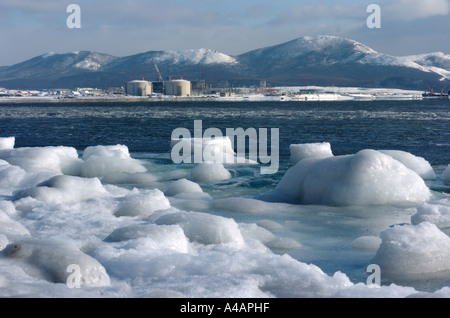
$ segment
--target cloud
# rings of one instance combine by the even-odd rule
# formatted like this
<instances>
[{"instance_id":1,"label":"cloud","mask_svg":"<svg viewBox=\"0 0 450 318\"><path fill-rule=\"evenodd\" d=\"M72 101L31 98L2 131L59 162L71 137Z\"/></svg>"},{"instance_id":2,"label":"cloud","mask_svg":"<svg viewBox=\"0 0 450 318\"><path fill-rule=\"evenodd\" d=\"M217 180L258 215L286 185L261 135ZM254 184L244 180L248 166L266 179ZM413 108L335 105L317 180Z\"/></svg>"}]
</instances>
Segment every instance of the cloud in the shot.
<instances>
[{"instance_id":1,"label":"cloud","mask_svg":"<svg viewBox=\"0 0 450 318\"><path fill-rule=\"evenodd\" d=\"M412 20L428 18L436 16L444 16L450 13L450 0L392 0L381 6L382 14L385 13L387 18L393 20L410 21Z\"/></svg>"},{"instance_id":2,"label":"cloud","mask_svg":"<svg viewBox=\"0 0 450 318\"><path fill-rule=\"evenodd\" d=\"M0 3L0 10L4 11L8 10L15 10L30 13L40 13L61 12L65 9L70 2L68 2L65 5L64 2L55 0L38 0L40 1L32 0L2 0Z\"/></svg>"}]
</instances>

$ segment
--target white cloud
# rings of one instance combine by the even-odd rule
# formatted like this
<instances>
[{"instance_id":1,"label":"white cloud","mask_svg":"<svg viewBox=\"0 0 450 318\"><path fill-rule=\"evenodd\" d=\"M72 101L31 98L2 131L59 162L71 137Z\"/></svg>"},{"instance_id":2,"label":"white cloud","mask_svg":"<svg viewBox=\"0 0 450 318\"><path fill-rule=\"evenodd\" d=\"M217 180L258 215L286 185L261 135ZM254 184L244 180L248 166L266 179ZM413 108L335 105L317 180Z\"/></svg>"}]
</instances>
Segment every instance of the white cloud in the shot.
<instances>
[{"instance_id":1,"label":"white cloud","mask_svg":"<svg viewBox=\"0 0 450 318\"><path fill-rule=\"evenodd\" d=\"M394 20L401 20L408 21L417 19L430 18L428 17L447 15L450 13L450 0L393 0L395 1L390 1L381 7L382 13L386 13L388 18Z\"/></svg>"}]
</instances>

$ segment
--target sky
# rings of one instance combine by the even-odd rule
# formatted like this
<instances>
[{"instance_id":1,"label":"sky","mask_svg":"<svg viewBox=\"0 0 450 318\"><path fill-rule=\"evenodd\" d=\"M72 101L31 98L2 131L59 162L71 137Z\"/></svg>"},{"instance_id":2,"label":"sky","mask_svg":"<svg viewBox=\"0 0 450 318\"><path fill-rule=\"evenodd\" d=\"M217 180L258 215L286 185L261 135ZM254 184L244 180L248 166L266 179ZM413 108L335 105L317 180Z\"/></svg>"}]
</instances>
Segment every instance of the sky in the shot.
<instances>
[{"instance_id":1,"label":"sky","mask_svg":"<svg viewBox=\"0 0 450 318\"><path fill-rule=\"evenodd\" d=\"M307 35L330 35L343 37L358 41L382 53L398 56L436 52L450 53L450 0L372 0L366 1L346 0L342 1L324 0L311 1L297 0L167 0L161 1L143 0L0 0L0 66L12 65L48 52L63 53L86 50L120 56L126 56L154 50L176 50L206 48L216 50L229 55L238 55L255 49L280 44ZM67 22L73 11L67 12L69 4L77 4L80 9L79 21L81 28L69 28ZM366 21L375 12L366 10L371 3L379 6L380 28L369 28Z\"/></svg>"}]
</instances>

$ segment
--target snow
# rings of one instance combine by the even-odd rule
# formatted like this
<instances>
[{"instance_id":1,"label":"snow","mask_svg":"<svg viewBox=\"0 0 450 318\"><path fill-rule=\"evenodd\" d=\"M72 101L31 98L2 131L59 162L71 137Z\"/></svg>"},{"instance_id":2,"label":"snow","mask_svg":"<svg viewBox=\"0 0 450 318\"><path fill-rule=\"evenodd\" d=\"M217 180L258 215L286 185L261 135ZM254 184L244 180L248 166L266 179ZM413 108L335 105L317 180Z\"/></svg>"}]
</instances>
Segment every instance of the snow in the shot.
<instances>
[{"instance_id":1,"label":"snow","mask_svg":"<svg viewBox=\"0 0 450 318\"><path fill-rule=\"evenodd\" d=\"M160 56L155 57L155 62L170 62L174 64L188 63L199 64L204 64L208 65L213 64L238 64L237 60L233 57L217 51L215 50L200 48L202 49L195 49L175 51L163 51Z\"/></svg>"},{"instance_id":2,"label":"snow","mask_svg":"<svg viewBox=\"0 0 450 318\"><path fill-rule=\"evenodd\" d=\"M384 276L400 281L413 277L417 279L429 279L437 277L450 277L450 238L433 224L425 221L417 225L398 225L381 233L382 242L378 251L373 260L374 263L379 265Z\"/></svg>"},{"instance_id":3,"label":"snow","mask_svg":"<svg viewBox=\"0 0 450 318\"><path fill-rule=\"evenodd\" d=\"M190 180L200 182L211 181L217 181L229 179L231 178L231 174L221 163L211 162L202 162L192 169L190 175Z\"/></svg>"},{"instance_id":4,"label":"snow","mask_svg":"<svg viewBox=\"0 0 450 318\"><path fill-rule=\"evenodd\" d=\"M81 166L81 176L88 177L99 177L110 176L114 174L129 173L129 174L147 171L145 167L137 160L130 157L128 147L121 145L117 145L113 146L101 146L89 147L85 149L82 157L84 161Z\"/></svg>"},{"instance_id":5,"label":"snow","mask_svg":"<svg viewBox=\"0 0 450 318\"><path fill-rule=\"evenodd\" d=\"M450 250L450 238L439 229L449 227L450 199L445 194L433 195L416 169L429 166L418 157L402 152L389 155L370 149L343 156L332 156L329 143L308 147L306 157L284 172L284 176L271 194L284 202L266 202L251 193L237 193L236 184L243 181L239 174L241 167L208 162L178 166L157 160L135 159L125 145L99 145L78 151L70 147L5 148L0 151L0 297L248 297L429 297L450 295L449 287L428 291L420 291L408 285L414 279L425 277L448 279ZM403 280L404 286L390 283L372 289L360 278L350 277L346 269L326 267L335 253L347 256L356 262L354 266L380 265L382 279ZM322 253L327 253L326 260L319 267L314 261ZM313 232L328 236L317 245L318 238L309 236ZM410 219L412 224L389 226L396 221L403 222ZM339 227L351 226L342 239ZM327 157L312 159L326 148ZM80 288L69 288L79 278ZM261 189L255 188L259 194L269 195ZM413 159L411 169L406 159Z\"/></svg>"},{"instance_id":6,"label":"snow","mask_svg":"<svg viewBox=\"0 0 450 318\"><path fill-rule=\"evenodd\" d=\"M70 265L75 264L80 268L80 280L79 284L82 286L108 286L110 283L110 278L101 264L95 259L79 250L77 247L69 243L50 240L32 240L28 239L26 240L18 241L10 244L1 251L2 257L10 259L18 260L22 267L31 266L25 270L32 276L46 280L53 283L65 283L69 280L70 273L68 269Z\"/></svg>"},{"instance_id":7,"label":"snow","mask_svg":"<svg viewBox=\"0 0 450 318\"><path fill-rule=\"evenodd\" d=\"M333 156L330 143L325 142L323 143L318 143L296 144L290 144L290 153L291 155L290 160L291 164L295 164L301 160L305 158L324 158Z\"/></svg>"},{"instance_id":8,"label":"snow","mask_svg":"<svg viewBox=\"0 0 450 318\"><path fill-rule=\"evenodd\" d=\"M99 70L102 66L101 64L90 59L86 59L84 60L79 62L74 65L75 68L85 69L88 70L95 71Z\"/></svg>"},{"instance_id":9,"label":"snow","mask_svg":"<svg viewBox=\"0 0 450 318\"><path fill-rule=\"evenodd\" d=\"M421 157L416 156L410 153L404 151L394 150L378 150L387 155L388 155L404 164L408 168L414 171L424 179L435 179L436 177L434 170L428 161Z\"/></svg>"},{"instance_id":10,"label":"snow","mask_svg":"<svg viewBox=\"0 0 450 318\"><path fill-rule=\"evenodd\" d=\"M261 195L262 199L268 200L307 204L350 205L407 204L414 204L428 200L432 194L420 176L393 158L378 151L367 149L352 155L337 156L321 159L304 159L289 169L279 183L275 191Z\"/></svg>"},{"instance_id":11,"label":"snow","mask_svg":"<svg viewBox=\"0 0 450 318\"><path fill-rule=\"evenodd\" d=\"M181 193L187 193L185 192L194 193L203 193L203 191L201 187L196 183L191 181L184 178L175 181L168 187L164 193L167 196L174 196Z\"/></svg>"},{"instance_id":12,"label":"snow","mask_svg":"<svg viewBox=\"0 0 450 318\"><path fill-rule=\"evenodd\" d=\"M417 212L411 216L411 224L418 224L426 221L435 224L438 228L443 229L450 227L450 199L441 199L434 201L426 202L422 204L417 207Z\"/></svg>"},{"instance_id":13,"label":"snow","mask_svg":"<svg viewBox=\"0 0 450 318\"><path fill-rule=\"evenodd\" d=\"M56 54L55 52L48 52L42 55L40 56L43 58L47 58Z\"/></svg>"},{"instance_id":14,"label":"snow","mask_svg":"<svg viewBox=\"0 0 450 318\"><path fill-rule=\"evenodd\" d=\"M138 189L134 189L125 196L119 204L117 208L114 212L114 215L119 216L147 217L159 210L165 210L170 208L170 203L168 199L164 196L163 192L158 189L143 191L139 191Z\"/></svg>"},{"instance_id":15,"label":"snow","mask_svg":"<svg viewBox=\"0 0 450 318\"><path fill-rule=\"evenodd\" d=\"M0 149L13 149L14 147L15 141L15 137L3 137L1 138L0 139Z\"/></svg>"}]
</instances>

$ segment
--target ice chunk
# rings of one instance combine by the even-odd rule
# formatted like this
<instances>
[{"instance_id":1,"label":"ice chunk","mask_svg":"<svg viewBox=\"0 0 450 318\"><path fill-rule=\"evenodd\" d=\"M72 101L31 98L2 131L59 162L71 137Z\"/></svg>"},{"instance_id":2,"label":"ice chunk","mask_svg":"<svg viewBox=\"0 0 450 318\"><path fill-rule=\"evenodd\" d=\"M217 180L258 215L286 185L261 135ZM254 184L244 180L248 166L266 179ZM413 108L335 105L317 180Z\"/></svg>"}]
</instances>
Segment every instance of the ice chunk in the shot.
<instances>
[{"instance_id":1,"label":"ice chunk","mask_svg":"<svg viewBox=\"0 0 450 318\"><path fill-rule=\"evenodd\" d=\"M106 146L101 145L97 146L91 146L84 149L82 157L83 160L88 160L91 156L107 157L111 157L119 159L127 159L131 158L128 147L124 145L114 145Z\"/></svg>"},{"instance_id":2,"label":"ice chunk","mask_svg":"<svg viewBox=\"0 0 450 318\"><path fill-rule=\"evenodd\" d=\"M83 158L84 162L81 167L81 176L88 177L100 177L124 173L131 173L129 174L146 172L147 170L140 161L132 158L129 153L128 147L123 145L115 145L113 146L96 146L88 147L84 150L82 158Z\"/></svg>"},{"instance_id":3,"label":"ice chunk","mask_svg":"<svg viewBox=\"0 0 450 318\"><path fill-rule=\"evenodd\" d=\"M291 164L295 164L301 160L305 158L323 158L332 157L333 155L331 148L331 144L327 142L317 143L295 144L290 144L290 155L291 153L290 162Z\"/></svg>"},{"instance_id":4,"label":"ice chunk","mask_svg":"<svg viewBox=\"0 0 450 318\"><path fill-rule=\"evenodd\" d=\"M202 188L196 183L191 181L184 178L174 182L168 187L164 193L165 195L170 196L174 196L180 193L186 193L184 192L195 193L199 193L203 192Z\"/></svg>"},{"instance_id":5,"label":"ice chunk","mask_svg":"<svg viewBox=\"0 0 450 318\"><path fill-rule=\"evenodd\" d=\"M235 154L234 148L233 150L231 139L227 136L217 136L213 138L172 138L171 143L171 148L180 142L185 143L191 147L191 153L194 154L194 147L197 143L201 145L202 149L209 146L216 148L222 152L231 154Z\"/></svg>"},{"instance_id":6,"label":"ice chunk","mask_svg":"<svg viewBox=\"0 0 450 318\"><path fill-rule=\"evenodd\" d=\"M2 234L0 234L0 251L2 251L9 243L9 241L6 235ZM0 283L0 287L3 287L1 286L2 284Z\"/></svg>"},{"instance_id":7,"label":"ice chunk","mask_svg":"<svg viewBox=\"0 0 450 318\"><path fill-rule=\"evenodd\" d=\"M272 232L275 232L280 230L284 227L282 225L274 221L266 219L262 219L264 220L261 220L256 223L257 225L266 229Z\"/></svg>"},{"instance_id":8,"label":"ice chunk","mask_svg":"<svg viewBox=\"0 0 450 318\"><path fill-rule=\"evenodd\" d=\"M237 247L241 248L245 246L244 240L237 223L232 219L204 213L196 212L177 212L164 215L157 219L154 223L161 225L170 225L179 224L190 241L205 244L222 244L229 243Z\"/></svg>"},{"instance_id":9,"label":"ice chunk","mask_svg":"<svg viewBox=\"0 0 450 318\"><path fill-rule=\"evenodd\" d=\"M0 137L0 149L13 149L15 144L15 137Z\"/></svg>"},{"instance_id":10,"label":"ice chunk","mask_svg":"<svg viewBox=\"0 0 450 318\"><path fill-rule=\"evenodd\" d=\"M420 176L424 179L435 179L436 177L434 170L428 161L421 157L416 156L410 153L404 151L394 150L378 150L387 155L388 155L404 164L408 168L416 172Z\"/></svg>"},{"instance_id":11,"label":"ice chunk","mask_svg":"<svg viewBox=\"0 0 450 318\"><path fill-rule=\"evenodd\" d=\"M229 198L219 199L212 201L212 207L216 209L238 212L243 213L265 213L273 211L278 211L276 210L280 208L277 205L259 200L251 198L237 197L231 197Z\"/></svg>"},{"instance_id":12,"label":"ice chunk","mask_svg":"<svg viewBox=\"0 0 450 318\"><path fill-rule=\"evenodd\" d=\"M12 219L4 212L0 209L0 234L5 235L7 238L12 239L20 238L24 236L30 236L30 233L28 229L20 223L19 222Z\"/></svg>"},{"instance_id":13,"label":"ice chunk","mask_svg":"<svg viewBox=\"0 0 450 318\"><path fill-rule=\"evenodd\" d=\"M417 212L411 218L411 224L418 224L425 221L431 222L441 229L448 228L450 227L450 199L441 199L441 200L429 202L426 202L417 207Z\"/></svg>"},{"instance_id":14,"label":"ice chunk","mask_svg":"<svg viewBox=\"0 0 450 318\"><path fill-rule=\"evenodd\" d=\"M230 179L232 174L220 163L215 162L202 162L192 169L190 175L190 179L194 181L200 182L207 181L216 181Z\"/></svg>"},{"instance_id":15,"label":"ice chunk","mask_svg":"<svg viewBox=\"0 0 450 318\"><path fill-rule=\"evenodd\" d=\"M72 273L69 266L74 264L79 270L79 280L80 286L108 286L110 283L110 279L105 269L97 260L86 254L70 243L50 240L32 240L30 239L11 243L0 253L1 257L11 258L22 261L25 269L28 273L41 279L56 283L68 283L69 277Z\"/></svg>"},{"instance_id":16,"label":"ice chunk","mask_svg":"<svg viewBox=\"0 0 450 318\"><path fill-rule=\"evenodd\" d=\"M390 279L399 281L406 280L429 279L443 276L450 277L450 238L430 222L423 222L417 225L398 225L381 233L382 242L379 249L372 261L372 263L380 265L382 276Z\"/></svg>"},{"instance_id":17,"label":"ice chunk","mask_svg":"<svg viewBox=\"0 0 450 318\"><path fill-rule=\"evenodd\" d=\"M376 253L381 243L381 238L380 238L376 236L361 236L356 239L351 243L351 247L362 252L372 254L372 253Z\"/></svg>"},{"instance_id":18,"label":"ice chunk","mask_svg":"<svg viewBox=\"0 0 450 318\"><path fill-rule=\"evenodd\" d=\"M75 148L60 146L58 147L46 147L26 148L4 149L0 149L0 159L6 160L8 162L12 165L18 166L28 172L41 172L44 170L49 170L60 174L79 175L82 161L78 156L78 154Z\"/></svg>"},{"instance_id":19,"label":"ice chunk","mask_svg":"<svg viewBox=\"0 0 450 318\"><path fill-rule=\"evenodd\" d=\"M201 158L202 161L207 161L219 163L236 164L234 163L243 164L257 164L257 161L247 158L244 153L245 149L239 149L238 153L235 152L233 148L233 144L229 136L217 136L213 138L203 137L205 138L173 138L171 141L171 148L173 152L177 157L184 162L197 162L194 160ZM250 155L254 157L256 154L248 154Z\"/></svg>"},{"instance_id":20,"label":"ice chunk","mask_svg":"<svg viewBox=\"0 0 450 318\"><path fill-rule=\"evenodd\" d=\"M302 160L288 170L279 183L275 191L261 195L260 199L271 201L281 201L305 204L323 204L344 206L349 205L411 204L422 203L430 198L431 193L424 181L419 175L391 157L374 150L363 150L353 155L338 156L321 159L313 159L309 158Z\"/></svg>"},{"instance_id":21,"label":"ice chunk","mask_svg":"<svg viewBox=\"0 0 450 318\"><path fill-rule=\"evenodd\" d=\"M168 199L164 196L163 192L158 189L150 190L143 190L141 191L135 188L128 194L122 199L114 213L117 216L146 217L150 216L154 212L158 210L164 210L170 208L170 203Z\"/></svg>"},{"instance_id":22,"label":"ice chunk","mask_svg":"<svg viewBox=\"0 0 450 318\"><path fill-rule=\"evenodd\" d=\"M278 237L271 241L266 243L266 247L267 246L272 249L277 250L297 250L301 248L302 246L300 243L295 240L291 238L283 237Z\"/></svg>"},{"instance_id":23,"label":"ice chunk","mask_svg":"<svg viewBox=\"0 0 450 318\"><path fill-rule=\"evenodd\" d=\"M36 187L25 189L16 193L13 197L17 200L30 196L44 202L62 203L77 202L94 198L111 196L109 192L103 186L98 178L84 178L72 176L60 175L52 178L40 184Z\"/></svg>"},{"instance_id":24,"label":"ice chunk","mask_svg":"<svg viewBox=\"0 0 450 318\"><path fill-rule=\"evenodd\" d=\"M16 188L20 185L22 180L26 177L26 173L22 168L8 164L6 161L0 160L0 188L8 189L12 188Z\"/></svg>"},{"instance_id":25,"label":"ice chunk","mask_svg":"<svg viewBox=\"0 0 450 318\"><path fill-rule=\"evenodd\" d=\"M441 176L441 180L445 181L446 182L450 182L450 163L443 172Z\"/></svg>"},{"instance_id":26,"label":"ice chunk","mask_svg":"<svg viewBox=\"0 0 450 318\"><path fill-rule=\"evenodd\" d=\"M151 241L153 248L156 250L163 248L167 248L182 253L188 253L188 241L182 229L179 225L167 225L145 224L138 224L125 227L114 230L109 236L105 238L105 242L117 242L135 240L143 238ZM151 243L146 242L147 246Z\"/></svg>"}]
</instances>

